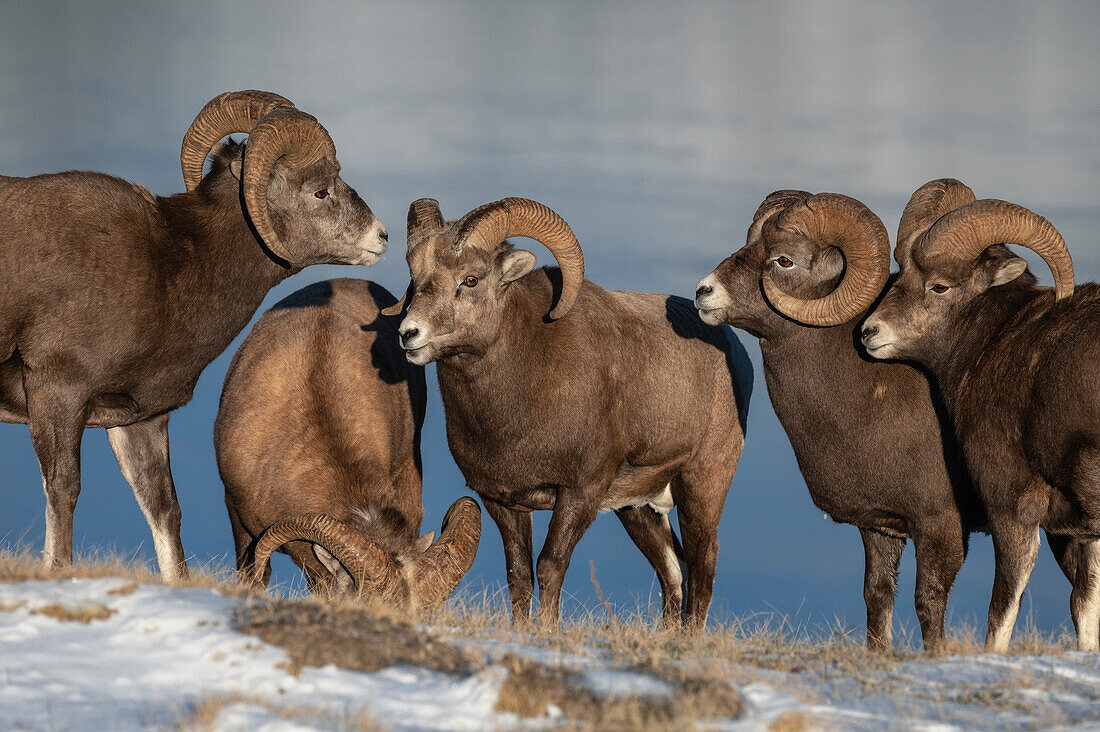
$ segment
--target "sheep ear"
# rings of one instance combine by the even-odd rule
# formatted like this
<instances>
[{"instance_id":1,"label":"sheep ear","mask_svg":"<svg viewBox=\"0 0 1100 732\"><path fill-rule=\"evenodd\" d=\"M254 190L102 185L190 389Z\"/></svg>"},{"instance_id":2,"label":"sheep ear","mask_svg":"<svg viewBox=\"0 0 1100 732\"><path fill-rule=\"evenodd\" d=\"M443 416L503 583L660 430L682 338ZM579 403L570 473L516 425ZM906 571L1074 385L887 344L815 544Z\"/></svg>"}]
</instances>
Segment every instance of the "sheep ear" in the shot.
<instances>
[{"instance_id":1,"label":"sheep ear","mask_svg":"<svg viewBox=\"0 0 1100 732\"><path fill-rule=\"evenodd\" d=\"M240 181L242 172L242 159L238 157L230 161L229 168L232 175L236 180Z\"/></svg>"},{"instance_id":2,"label":"sheep ear","mask_svg":"<svg viewBox=\"0 0 1100 732\"><path fill-rule=\"evenodd\" d=\"M424 553L429 548L430 548L435 538L435 531L432 530L419 538L415 544L416 553L419 554Z\"/></svg>"},{"instance_id":3,"label":"sheep ear","mask_svg":"<svg viewBox=\"0 0 1100 732\"><path fill-rule=\"evenodd\" d=\"M995 263L997 268L992 272L991 287L998 286L1014 280L1022 274L1027 269L1027 262L1019 257L1013 256Z\"/></svg>"},{"instance_id":4,"label":"sheep ear","mask_svg":"<svg viewBox=\"0 0 1100 732\"><path fill-rule=\"evenodd\" d=\"M498 258L502 283L512 282L530 272L536 262L536 257L532 252L521 249L511 249L500 254Z\"/></svg>"}]
</instances>

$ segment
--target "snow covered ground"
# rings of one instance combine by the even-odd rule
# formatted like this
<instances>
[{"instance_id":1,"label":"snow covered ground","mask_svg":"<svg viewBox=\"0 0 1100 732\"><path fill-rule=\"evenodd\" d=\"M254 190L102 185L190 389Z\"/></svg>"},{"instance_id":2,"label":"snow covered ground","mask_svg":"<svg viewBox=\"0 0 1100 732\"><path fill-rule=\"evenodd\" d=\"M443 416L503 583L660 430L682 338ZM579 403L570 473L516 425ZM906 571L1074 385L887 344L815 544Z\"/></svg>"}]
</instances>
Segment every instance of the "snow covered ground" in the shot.
<instances>
[{"instance_id":1,"label":"snow covered ground","mask_svg":"<svg viewBox=\"0 0 1100 732\"><path fill-rule=\"evenodd\" d=\"M496 632L473 638L441 628L432 630L437 639L483 655L488 663L474 672L450 674L413 666L393 666L370 674L333 667L290 669L285 651L232 628L232 617L243 601L203 589L175 589L112 578L0 584L0 729L94 730L158 729L190 724L205 702L229 696L231 703L215 705L211 718L199 721L219 730L348 729L361 724L401 730L539 728L561 721L556 715L532 719L493 711L508 671L501 662L508 655L569 671L571 680L602 698L630 695L661 702L675 694L677 686L662 677L623 666L595 646L570 654L548 651L521 634ZM787 729L828 727L850 729L1011 729L1037 726L1100 730L1100 656L1067 653L1047 656L961 656L932 661L919 659L857 673L810 664L798 672L768 670L747 664L731 664L722 671L742 698L742 717L712 722L723 730L762 730L778 721Z\"/></svg>"}]
</instances>

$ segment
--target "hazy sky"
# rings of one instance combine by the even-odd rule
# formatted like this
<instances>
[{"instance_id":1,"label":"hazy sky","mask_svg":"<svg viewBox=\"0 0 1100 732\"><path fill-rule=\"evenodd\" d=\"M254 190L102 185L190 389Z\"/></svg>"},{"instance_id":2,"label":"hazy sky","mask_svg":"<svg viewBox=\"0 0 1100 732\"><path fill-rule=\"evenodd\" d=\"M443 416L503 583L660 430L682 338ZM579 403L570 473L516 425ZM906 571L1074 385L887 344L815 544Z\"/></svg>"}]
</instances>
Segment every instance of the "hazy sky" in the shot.
<instances>
[{"instance_id":1,"label":"hazy sky","mask_svg":"<svg viewBox=\"0 0 1100 732\"><path fill-rule=\"evenodd\" d=\"M407 280L402 232L409 201L434 196L450 218L505 195L527 196L549 204L572 224L585 250L588 278L608 287L691 295L697 281L742 243L754 209L768 192L780 188L842 192L866 202L893 232L909 193L932 177L957 176L982 196L1009 199L1039 211L1059 227L1074 254L1079 281L1100 277L1100 80L1100 4L994 1L968 3L531 3L413 2L375 3L12 3L0 25L0 174L23 175L77 168L101 170L145 184L160 195L183 190L177 154L183 133L204 102L224 90L259 88L281 93L325 123L336 143L345 175L391 230L391 259L370 269L312 267L272 291L262 309L311 281L337 276L369 277L399 294ZM810 626L840 618L863 631L862 554L857 529L827 522L811 502L766 394L755 340L741 334L758 370L745 451L724 515L713 615L783 612ZM172 416L172 463L184 515L183 541L194 563L228 563L232 545L210 436L222 381L237 340L202 376L192 402ZM99 429L84 439L83 486L74 528L78 546L153 557L148 529ZM604 593L621 604L658 598L654 575L613 516L604 515L579 543L565 590L590 606L589 561L594 559ZM40 472L24 425L0 425L0 543L41 545L44 528ZM429 368L431 399L424 433L426 530L434 527L465 485L447 450L434 370ZM989 538L978 535L951 599L950 621L982 627L993 574ZM1044 548L1021 614L1050 630L1067 623L1069 586ZM505 581L499 535L486 516L486 531L467 585L497 587ZM912 549L903 560L897 619L914 630ZM541 544L548 513L536 514L536 542ZM289 562L278 565L278 578L290 580Z\"/></svg>"}]
</instances>

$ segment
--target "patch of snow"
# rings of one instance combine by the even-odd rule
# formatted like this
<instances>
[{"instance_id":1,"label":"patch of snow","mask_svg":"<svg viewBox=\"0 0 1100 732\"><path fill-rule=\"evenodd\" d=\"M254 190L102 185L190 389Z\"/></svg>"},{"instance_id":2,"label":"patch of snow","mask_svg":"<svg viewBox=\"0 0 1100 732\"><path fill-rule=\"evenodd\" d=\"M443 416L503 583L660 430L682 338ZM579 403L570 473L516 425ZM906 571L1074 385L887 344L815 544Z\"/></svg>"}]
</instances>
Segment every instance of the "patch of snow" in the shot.
<instances>
[{"instance_id":1,"label":"patch of snow","mask_svg":"<svg viewBox=\"0 0 1100 732\"><path fill-rule=\"evenodd\" d=\"M574 681L587 688L600 697L618 698L633 696L655 701L671 700L677 688L668 682L648 674L627 670L607 668L590 668L573 677Z\"/></svg>"},{"instance_id":2,"label":"patch of snow","mask_svg":"<svg viewBox=\"0 0 1100 732\"><path fill-rule=\"evenodd\" d=\"M453 676L421 668L391 667L376 673L351 672L333 667L305 668L297 678L282 668L287 659L285 651L229 628L231 616L239 601L208 590L132 584L119 578L0 584L0 661L0 705L8 728L87 730L130 730L160 728L187 718L203 700L230 695L268 700L277 705L319 711L336 728L365 711L372 719L396 730L477 729L514 723L514 717L492 712L504 670L493 667L473 676ZM298 722L275 718L261 706L235 703L220 713L216 721L220 729L262 728L284 730L299 729ZM113 612L108 619L83 623L58 620L32 611L56 603L71 608L100 602Z\"/></svg>"}]
</instances>

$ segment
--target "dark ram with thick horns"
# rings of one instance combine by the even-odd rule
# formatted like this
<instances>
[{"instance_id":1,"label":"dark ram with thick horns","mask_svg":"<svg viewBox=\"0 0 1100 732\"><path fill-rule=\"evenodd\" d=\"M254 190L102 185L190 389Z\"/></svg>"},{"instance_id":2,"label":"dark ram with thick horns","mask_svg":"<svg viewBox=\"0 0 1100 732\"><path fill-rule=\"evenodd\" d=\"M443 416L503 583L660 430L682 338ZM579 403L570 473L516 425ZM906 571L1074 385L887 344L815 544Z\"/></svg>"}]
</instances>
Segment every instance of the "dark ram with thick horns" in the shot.
<instances>
[{"instance_id":1,"label":"dark ram with thick horns","mask_svg":"<svg viewBox=\"0 0 1100 732\"><path fill-rule=\"evenodd\" d=\"M761 202L748 232L747 242L700 282L695 301L705 323L729 323L759 338L769 396L778 417L788 435L813 502L835 521L859 527L865 550L864 594L867 610L867 645L878 650L890 649L898 565L907 539L912 539L916 550L916 609L926 650L942 649L945 639L944 618L949 592L964 559L970 533L985 523L949 428L926 377L912 366L870 362L858 349L857 334L868 307L880 295L889 270L889 238L879 218L859 201L842 195L777 190ZM903 215L897 240L908 240L953 206L974 196L958 181L942 181L941 196L924 189L915 193Z\"/></svg>"},{"instance_id":2,"label":"dark ram with thick horns","mask_svg":"<svg viewBox=\"0 0 1100 732\"><path fill-rule=\"evenodd\" d=\"M561 586L575 546L600 511L613 510L657 574L663 597L662 618L665 625L702 627L710 605L718 550L717 528L743 444L745 419L751 388L751 365L731 330L702 324L688 300L666 295L607 291L584 279L584 259L570 225L545 205L526 199L510 198L478 208L451 224L445 221L436 201L422 198L410 207L407 257L412 276L411 301L399 332L409 360L417 365L436 361L451 451L469 486L479 494L502 535L514 621L525 623L529 618L536 574L539 587L539 618L546 627L558 624ZM535 255L506 241L517 235L537 240L553 253L561 269L534 269ZM533 569L532 516L533 510L552 510L546 542ZM684 544L680 547L667 515L675 505ZM684 599L681 559L688 569Z\"/></svg>"},{"instance_id":3,"label":"dark ram with thick horns","mask_svg":"<svg viewBox=\"0 0 1100 732\"><path fill-rule=\"evenodd\" d=\"M80 445L84 427L107 427L110 444L150 526L162 576L170 580L187 573L180 533L180 511L169 467L168 412L188 402L203 368L222 352L248 322L270 288L304 266L318 262L372 265L386 249L386 230L354 190L340 178L334 147L324 127L279 95L248 90L220 95L202 109L185 137L181 159L188 192L157 198L144 188L101 173L69 172L24 178L0 177L0 362L0 420L27 423L43 473L47 500L45 562L56 568L71 564L73 513L80 488ZM217 141L231 133L251 133L247 144ZM202 177L203 162L213 147L210 172Z\"/></svg>"},{"instance_id":4,"label":"dark ram with thick horns","mask_svg":"<svg viewBox=\"0 0 1100 732\"><path fill-rule=\"evenodd\" d=\"M215 428L215 445L242 580L268 584L270 554L282 548L304 572L311 587L346 588L409 612L429 611L447 599L473 562L480 536L480 510L471 497L459 498L446 514L439 540L432 543L432 534L418 537L423 511L419 438L427 399L423 368L408 363L398 343L397 319L380 315L381 308L394 304L395 298L378 285L363 280L340 279L315 283L287 297L262 316L236 353L227 374Z\"/></svg>"},{"instance_id":5,"label":"dark ram with thick horns","mask_svg":"<svg viewBox=\"0 0 1100 732\"><path fill-rule=\"evenodd\" d=\"M1046 219L1020 206L1000 200L978 200L945 213L906 251L900 275L864 325L861 340L873 358L913 361L927 369L939 390L990 522L996 566L987 626L986 649L1006 652L1024 591L1037 555L1042 527L1072 586L1070 608L1080 650L1100 651L1100 288L1094 282L1074 288L1072 260L1060 234ZM1040 287L1023 259L1010 252L1005 243L1022 246L1038 253L1054 274L1054 288Z\"/></svg>"}]
</instances>

